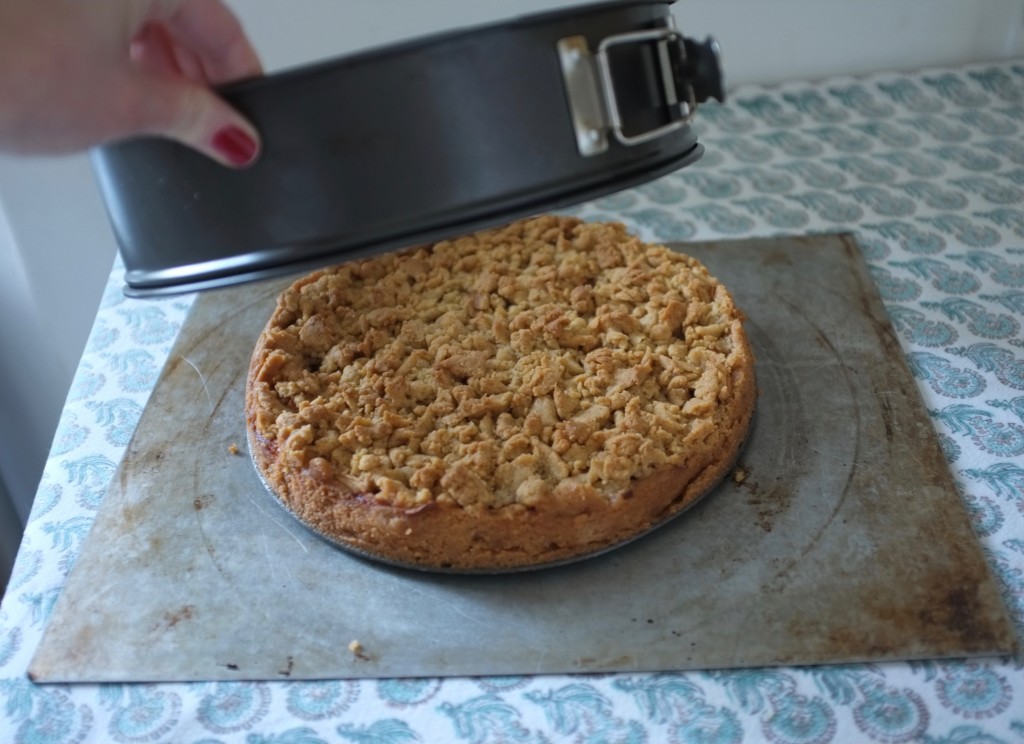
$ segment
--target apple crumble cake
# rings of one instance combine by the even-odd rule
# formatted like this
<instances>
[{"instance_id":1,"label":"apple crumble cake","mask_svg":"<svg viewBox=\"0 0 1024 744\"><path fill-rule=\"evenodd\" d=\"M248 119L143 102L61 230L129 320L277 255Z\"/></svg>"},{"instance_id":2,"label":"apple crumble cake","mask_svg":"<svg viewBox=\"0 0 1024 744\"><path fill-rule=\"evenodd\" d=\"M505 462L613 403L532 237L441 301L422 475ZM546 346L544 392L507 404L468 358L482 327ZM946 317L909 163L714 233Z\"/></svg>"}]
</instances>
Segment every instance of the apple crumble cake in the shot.
<instances>
[{"instance_id":1,"label":"apple crumble cake","mask_svg":"<svg viewBox=\"0 0 1024 744\"><path fill-rule=\"evenodd\" d=\"M336 543L388 562L436 570L501 571L548 565L599 552L637 536L688 506L728 474L746 437L756 400L753 358L739 312L727 290L695 259L634 237L621 225L546 216L315 272L286 288L255 346L246 386L246 418L251 457L264 483L301 522Z\"/></svg>"}]
</instances>

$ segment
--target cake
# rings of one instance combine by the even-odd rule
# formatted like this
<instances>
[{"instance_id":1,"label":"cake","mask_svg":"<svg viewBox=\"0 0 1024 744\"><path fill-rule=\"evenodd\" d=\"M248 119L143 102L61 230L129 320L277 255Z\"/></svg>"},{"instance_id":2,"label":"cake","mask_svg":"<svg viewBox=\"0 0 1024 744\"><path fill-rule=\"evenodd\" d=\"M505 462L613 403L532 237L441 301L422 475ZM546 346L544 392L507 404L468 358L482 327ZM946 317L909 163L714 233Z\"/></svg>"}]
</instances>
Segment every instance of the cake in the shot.
<instances>
[{"instance_id":1,"label":"cake","mask_svg":"<svg viewBox=\"0 0 1024 744\"><path fill-rule=\"evenodd\" d=\"M265 486L304 524L344 548L392 563L433 570L498 572L551 565L598 553L637 537L691 505L730 472L748 433L756 398L753 358L740 313L728 291L697 260L659 245L646 244L616 223L591 223L568 217L541 216L461 237L316 271L285 288L255 346L246 383L246 426L251 457Z\"/></svg>"}]
</instances>

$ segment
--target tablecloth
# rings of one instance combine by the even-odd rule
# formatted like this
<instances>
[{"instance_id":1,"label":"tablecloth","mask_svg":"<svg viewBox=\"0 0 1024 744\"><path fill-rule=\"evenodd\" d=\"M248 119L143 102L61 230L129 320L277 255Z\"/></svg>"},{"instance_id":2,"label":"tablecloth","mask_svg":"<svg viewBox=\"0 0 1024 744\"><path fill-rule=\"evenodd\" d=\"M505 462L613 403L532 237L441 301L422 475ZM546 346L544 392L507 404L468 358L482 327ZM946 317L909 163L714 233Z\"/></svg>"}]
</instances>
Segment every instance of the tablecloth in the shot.
<instances>
[{"instance_id":1,"label":"tablecloth","mask_svg":"<svg viewBox=\"0 0 1024 744\"><path fill-rule=\"evenodd\" d=\"M765 741L792 744L854 742L974 744L1024 741L1024 657L655 674L164 684L34 685L25 673L43 630L194 296L134 301L121 295L121 266L116 262L65 406L0 613L0 741L22 743L153 742L280 744L446 742L620 744ZM844 231L854 232L895 328L1020 638L1024 633L1024 185L1024 60L738 90L725 105L701 106L694 125L707 151L698 165L570 210L584 218L620 220L647 241L680 241Z\"/></svg>"}]
</instances>

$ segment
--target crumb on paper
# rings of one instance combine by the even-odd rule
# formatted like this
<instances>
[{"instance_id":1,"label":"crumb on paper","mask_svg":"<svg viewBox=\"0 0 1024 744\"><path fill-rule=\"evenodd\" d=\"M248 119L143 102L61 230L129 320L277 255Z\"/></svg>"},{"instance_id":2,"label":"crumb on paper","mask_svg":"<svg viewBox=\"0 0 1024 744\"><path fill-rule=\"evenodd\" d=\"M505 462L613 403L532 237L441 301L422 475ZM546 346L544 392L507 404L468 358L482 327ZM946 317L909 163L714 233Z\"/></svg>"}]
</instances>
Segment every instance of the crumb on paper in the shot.
<instances>
[{"instance_id":1,"label":"crumb on paper","mask_svg":"<svg viewBox=\"0 0 1024 744\"><path fill-rule=\"evenodd\" d=\"M237 444L233 443L228 445L228 453L231 455L239 455L239 449Z\"/></svg>"},{"instance_id":2,"label":"crumb on paper","mask_svg":"<svg viewBox=\"0 0 1024 744\"><path fill-rule=\"evenodd\" d=\"M733 480L738 484L743 482L747 479L747 474L745 470L741 467L737 467L734 471L733 476Z\"/></svg>"},{"instance_id":3,"label":"crumb on paper","mask_svg":"<svg viewBox=\"0 0 1024 744\"><path fill-rule=\"evenodd\" d=\"M366 660L369 658L365 653L364 648L360 641L356 640L352 640L348 645L349 650L357 659Z\"/></svg>"}]
</instances>

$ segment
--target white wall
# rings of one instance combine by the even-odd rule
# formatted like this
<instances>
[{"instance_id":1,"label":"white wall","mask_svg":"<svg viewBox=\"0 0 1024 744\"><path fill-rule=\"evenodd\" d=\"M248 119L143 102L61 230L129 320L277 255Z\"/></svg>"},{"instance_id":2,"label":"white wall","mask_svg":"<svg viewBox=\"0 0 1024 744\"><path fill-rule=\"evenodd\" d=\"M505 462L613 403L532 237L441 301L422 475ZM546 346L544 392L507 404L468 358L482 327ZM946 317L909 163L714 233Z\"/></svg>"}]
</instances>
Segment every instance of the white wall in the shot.
<instances>
[{"instance_id":1,"label":"white wall","mask_svg":"<svg viewBox=\"0 0 1024 744\"><path fill-rule=\"evenodd\" d=\"M0 476L23 517L32 495L115 253L114 243L85 156L55 159L0 159L0 341L2 345L0 403L5 425L0 426ZM726 76L730 86L924 67L1024 56L1024 0L680 0L673 7L680 28L691 37L712 34L722 43ZM582 2L548 0L229 0L244 22L269 71L451 27L473 25Z\"/></svg>"},{"instance_id":2,"label":"white wall","mask_svg":"<svg viewBox=\"0 0 1024 744\"><path fill-rule=\"evenodd\" d=\"M5 425L0 428L0 473L19 513L25 518L48 449L59 412L95 315L96 306L116 252L99 194L83 158L24 160L0 157L0 302L0 375L4 382L0 396Z\"/></svg>"},{"instance_id":3,"label":"white wall","mask_svg":"<svg viewBox=\"0 0 1024 744\"><path fill-rule=\"evenodd\" d=\"M1024 0L677 0L672 8L680 29L690 36L714 35L723 46L730 84L762 83L889 70L904 70L1005 58L1024 54ZM277 68L326 57L343 50L361 49L440 29L485 23L542 10L586 4L582 0L305 0L228 0L245 22L268 67Z\"/></svg>"}]
</instances>

